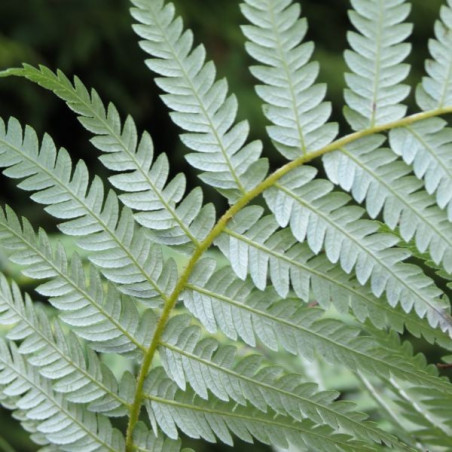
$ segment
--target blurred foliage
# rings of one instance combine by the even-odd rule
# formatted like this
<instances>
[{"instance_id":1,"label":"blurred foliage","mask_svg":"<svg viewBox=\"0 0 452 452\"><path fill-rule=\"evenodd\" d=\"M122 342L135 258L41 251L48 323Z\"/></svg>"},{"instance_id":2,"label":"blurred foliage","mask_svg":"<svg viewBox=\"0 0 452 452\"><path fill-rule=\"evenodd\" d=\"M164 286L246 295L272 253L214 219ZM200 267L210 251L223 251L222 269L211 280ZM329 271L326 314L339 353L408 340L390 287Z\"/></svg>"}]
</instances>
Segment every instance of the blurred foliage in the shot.
<instances>
[{"instance_id":1,"label":"blurred foliage","mask_svg":"<svg viewBox=\"0 0 452 452\"><path fill-rule=\"evenodd\" d=\"M42 63L53 69L59 68L69 75L77 74L87 86L95 87L104 99L113 101L123 115L132 114L139 128L150 130L157 150L169 152L173 173L186 170L183 157L184 150L177 138L177 131L170 121L166 109L160 99L149 72L143 63L144 54L138 47L131 25L128 0L0 0L0 69L19 65L24 62L36 65ZM194 29L196 41L206 44L209 55L216 63L220 77L227 77L231 90L237 94L240 102L240 117L248 119L252 125L252 138L262 138L266 124L253 89L254 82L247 68L250 62L243 48L243 38L239 26L243 21L238 5L240 1L228 0L174 0L188 27ZM34 127L40 135L46 131L55 139L58 145L66 147L75 157L86 159L94 171L103 173L90 146L87 133L79 126L73 114L56 98L26 81L10 78L0 80L0 116L5 119L14 116ZM315 58L321 62L320 79L328 84L328 95L335 106L332 117L341 123L341 105L345 65L341 54L346 47L346 32L349 27L347 15L348 0L302 0L303 12L310 24L308 38L316 42ZM411 20L415 25L411 40L414 48L409 62L414 66L408 80L414 86L422 77L428 42L442 0L413 0ZM53 224L42 210L32 205L4 179L0 178L0 203L8 201L18 212L25 215L35 223L52 230ZM23 452L36 450L6 411L0 411L0 452L15 450ZM326 386L345 390L351 399L356 395L356 385L339 373L327 377ZM188 440L185 446L193 447L199 452L232 450L226 447L200 445ZM245 450L251 447L237 444L233 450ZM267 155L271 155L271 143L265 142ZM253 451L269 450L262 446L254 445ZM209 197L221 208L222 201L214 197ZM189 180L194 184L197 175L190 173ZM410 108L414 108L413 98L409 99ZM5 265L0 255L0 266ZM363 399L362 404L370 403Z\"/></svg>"}]
</instances>

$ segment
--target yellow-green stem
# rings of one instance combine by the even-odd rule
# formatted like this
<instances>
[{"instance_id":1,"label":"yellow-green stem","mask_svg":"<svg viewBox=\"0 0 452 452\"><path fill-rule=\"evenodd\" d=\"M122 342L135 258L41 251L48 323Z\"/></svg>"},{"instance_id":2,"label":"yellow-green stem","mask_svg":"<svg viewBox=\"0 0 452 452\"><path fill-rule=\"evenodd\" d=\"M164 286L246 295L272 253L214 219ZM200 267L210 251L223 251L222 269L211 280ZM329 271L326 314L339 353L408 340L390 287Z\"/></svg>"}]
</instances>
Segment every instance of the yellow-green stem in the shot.
<instances>
[{"instance_id":1,"label":"yellow-green stem","mask_svg":"<svg viewBox=\"0 0 452 452\"><path fill-rule=\"evenodd\" d=\"M423 120L445 114L452 113L452 107L446 107L412 115L396 121L377 126L361 131L355 132L333 142L319 150L305 154L283 166L270 175L253 189L246 193L223 214L207 237L196 248L171 295L167 298L160 318L158 322L150 345L145 355L138 376L135 397L131 408L126 437L126 452L133 452L133 432L139 417L143 398L143 386L159 344L162 334L169 319L170 315L196 264L205 251L210 247L213 242L223 231L230 219L242 209L251 201L276 183L280 178L301 165L327 153L337 150L361 138L392 129L405 126Z\"/></svg>"}]
</instances>

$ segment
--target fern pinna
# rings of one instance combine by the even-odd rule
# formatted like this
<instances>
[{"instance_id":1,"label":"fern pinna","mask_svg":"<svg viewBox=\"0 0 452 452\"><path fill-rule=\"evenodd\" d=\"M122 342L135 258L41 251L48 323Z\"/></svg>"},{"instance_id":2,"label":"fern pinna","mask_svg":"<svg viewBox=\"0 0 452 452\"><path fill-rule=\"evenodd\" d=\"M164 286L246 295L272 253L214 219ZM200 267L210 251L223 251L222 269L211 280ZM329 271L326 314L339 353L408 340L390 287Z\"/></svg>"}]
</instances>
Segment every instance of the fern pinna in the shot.
<instances>
[{"instance_id":1,"label":"fern pinna","mask_svg":"<svg viewBox=\"0 0 452 452\"><path fill-rule=\"evenodd\" d=\"M234 445L234 438L302 451L450 450L452 433L452 385L422 354L415 354L407 336L421 338L446 355L452 348L452 321L448 296L452 271L452 133L442 116L452 111L452 0L442 7L426 65L427 74L414 94L421 112L408 115L403 102L411 90L403 82L408 73L410 24L405 23L411 6L403 0L351 0L348 42L344 117L353 132L338 138L339 126L329 121L331 110L324 85L316 83L318 64L312 61L313 43L303 41L308 27L297 3L290 0L246 0L240 7L247 24L242 27L249 56L257 63L251 67L264 108L270 140L287 163L271 173L261 141L248 141L249 123L236 121L238 102L224 79L216 80L216 70L201 44L196 46L173 5L162 0L132 0L133 25L173 120L180 129L188 163L200 171L200 180L226 198L230 207L219 215L212 204L204 204L202 188L187 189L183 173L169 179L169 157L155 154L149 133L139 134L131 116L123 120L117 109L75 77L72 82L62 72L26 65L0 74L26 78L53 92L67 104L90 134L103 164L112 174L106 182L91 174L83 161L72 163L69 153L13 118L0 122L0 165L5 176L21 180L18 185L60 222L60 232L73 237L80 251L69 256L64 246L6 206L0 209L0 244L11 262L19 265L25 276L41 281L36 290L50 302L45 308L4 275L0 275L0 324L8 327L0 343L0 401L20 422L43 451L179 451L186 437ZM363 408L374 416L372 421L351 402L338 399L335 376L345 374L354 388L372 398ZM121 371L112 372L107 357L120 358ZM326 177L318 176L321 164ZM445 368L452 358L444 356Z\"/></svg>"}]
</instances>

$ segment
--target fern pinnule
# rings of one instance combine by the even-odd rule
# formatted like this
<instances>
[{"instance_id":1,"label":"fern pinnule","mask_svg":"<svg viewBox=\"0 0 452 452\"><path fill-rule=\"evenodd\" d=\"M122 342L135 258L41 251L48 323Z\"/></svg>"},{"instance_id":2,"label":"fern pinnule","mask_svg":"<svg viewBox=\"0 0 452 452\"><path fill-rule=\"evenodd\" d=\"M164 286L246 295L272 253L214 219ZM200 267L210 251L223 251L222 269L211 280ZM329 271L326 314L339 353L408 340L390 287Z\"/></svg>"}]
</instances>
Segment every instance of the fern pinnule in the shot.
<instances>
[{"instance_id":1,"label":"fern pinnule","mask_svg":"<svg viewBox=\"0 0 452 452\"><path fill-rule=\"evenodd\" d=\"M215 65L211 62L205 63L205 50L202 44L192 49L193 36L190 30L183 31L182 21L180 17L175 18L174 5L160 0L150 2L145 0L133 0L132 16L140 23L134 26L135 32L144 39L139 43L144 50L153 57L146 62L150 69L162 77L156 77L156 83L167 93L161 98L172 111L171 119L186 132L180 136L187 148L197 152L186 155L188 163L204 172L199 176L203 181L217 188L232 202L259 183L265 177L268 165L265 160L259 159L263 147L259 140L245 145L249 129L248 123L244 121L234 124L237 111L237 100L235 96L227 94L227 82L223 79L215 82Z\"/></svg>"},{"instance_id":2,"label":"fern pinnule","mask_svg":"<svg viewBox=\"0 0 452 452\"><path fill-rule=\"evenodd\" d=\"M88 91L84 84L75 76L73 84L60 70L55 73L44 67L36 68L25 64L23 68L7 70L5 74L24 77L55 93L59 97L77 114L82 125L95 136L90 140L96 148L103 153L99 158L108 170L121 173L108 178L114 187L126 193L120 194L119 199L128 207L135 211L134 217L138 223L146 227L153 241L169 245L192 243L190 249L206 236L215 223L215 212L211 203L203 206L201 188L194 189L184 198L186 182L185 176L181 173L168 182L169 164L167 154L161 154L154 160L154 147L150 135L146 132L139 138L134 121L130 116L122 123L116 107L111 103L106 107L95 90Z\"/></svg>"},{"instance_id":3,"label":"fern pinnule","mask_svg":"<svg viewBox=\"0 0 452 452\"><path fill-rule=\"evenodd\" d=\"M289 159L294 159L304 154L324 147L336 137L338 129L337 124L326 123L331 113L331 104L323 101L326 89L324 85L314 84L319 71L319 64L309 61L313 48L312 42L301 44L307 29L306 19L299 19L300 6L288 0L281 0L270 2L266 0L247 0L241 7L242 12L252 25L241 26L242 31L249 40L246 44L246 50L253 58L263 65L250 67L252 74L264 84L256 86L257 95L265 101L264 112L273 125L266 127L269 135L279 152Z\"/></svg>"},{"instance_id":4,"label":"fern pinnule","mask_svg":"<svg viewBox=\"0 0 452 452\"><path fill-rule=\"evenodd\" d=\"M307 360L314 360L318 355L332 365L339 366L344 365L354 371L362 371L381 378L388 378L391 374L411 383L436 388L451 397L452 391L447 382L437 378L437 372L423 366L422 370L418 369L420 363L412 356L412 352L396 342L391 334L365 327L373 334L360 336L361 330L339 320L324 318L322 310L299 304L296 298L287 297L283 300L272 290L266 291L264 296L259 292L252 292L252 286L236 280L230 269L224 268L214 275L204 288L191 283L188 290L183 295L186 306L212 333L220 329L234 341L239 337L250 346L255 346L258 339L270 349L277 350L281 347L295 355L302 353Z\"/></svg>"},{"instance_id":5,"label":"fern pinnule","mask_svg":"<svg viewBox=\"0 0 452 452\"><path fill-rule=\"evenodd\" d=\"M350 20L359 33L352 31L346 35L353 50L346 50L344 55L347 63L352 72L345 75L348 87L345 91L345 100L347 105L344 110L345 117L354 130L359 130L369 128L400 119L406 114L406 106L399 103L406 98L410 91L410 87L401 83L407 77L410 67L402 62L410 53L411 45L403 42L412 32L412 24L403 23L410 11L410 5L404 0L351 0L353 8L349 14Z\"/></svg>"},{"instance_id":6,"label":"fern pinnule","mask_svg":"<svg viewBox=\"0 0 452 452\"><path fill-rule=\"evenodd\" d=\"M124 449L124 437L120 432L112 427L108 418L84 410L81 405L77 405L65 401L62 395L57 393L52 389L50 381L41 376L36 368L27 363L23 356L19 352L16 345L11 340L8 345L0 338L0 386L4 395L9 397L8 403L11 408L19 410L35 425L36 431L50 443L56 444L62 451L74 451L81 448L87 451L104 450L114 452Z\"/></svg>"},{"instance_id":7,"label":"fern pinnule","mask_svg":"<svg viewBox=\"0 0 452 452\"><path fill-rule=\"evenodd\" d=\"M116 408L122 407L124 413L127 403L117 396L117 384L115 378L109 369L101 363L96 354L91 349L81 345L73 333L66 333L57 322L50 322L45 312L37 307L28 296L23 299L18 288L13 282L11 288L5 279L0 277L0 325L14 324L14 326L5 337L9 340L20 341L18 352L26 357L28 363L37 368L42 376L52 381L52 387L54 391L64 394L67 401L80 404L86 404L102 398L114 404Z\"/></svg>"},{"instance_id":8,"label":"fern pinnule","mask_svg":"<svg viewBox=\"0 0 452 452\"><path fill-rule=\"evenodd\" d=\"M364 210L356 206L346 206L349 199L345 194L331 192L332 186L328 181L318 180L308 183L316 175L313 168L303 166L283 178L264 194L267 202L281 226L286 226L289 221L293 233L300 242L306 241L315 254L320 252L325 243L326 256L333 263L338 262L346 273L354 270L361 285L370 280L373 295L379 297L384 291L391 307L399 303L407 313L414 307L419 317L426 317L433 327L438 327L452 335L452 320L447 302L439 298L442 293L417 267L402 262L410 255L406 250L393 248L399 240L394 236L379 233L377 224L361 219ZM234 218L224 234L217 239L216 243L231 262L234 270L239 277L244 279L249 271L258 288L265 288L267 268L270 262L272 283L281 297L286 297L291 283L299 286L304 277L291 272L292 267L288 261L287 252L293 244L288 233L275 234L277 226L272 218L259 220L260 214L252 207L247 207ZM266 226L267 232L263 232L263 222L274 224L273 231ZM271 234L267 246L262 246ZM269 257L276 253L281 256ZM301 290L294 289L301 295Z\"/></svg>"},{"instance_id":9,"label":"fern pinnule","mask_svg":"<svg viewBox=\"0 0 452 452\"><path fill-rule=\"evenodd\" d=\"M233 410L231 402L227 403L218 400L212 403L199 398L188 389L184 392L178 390L177 385L167 377L161 368L155 368L148 376L145 387L146 407L152 422L159 426L170 438L177 438L178 428L190 437L200 437L210 442L215 442L218 436L224 444L233 445L233 439L230 432L239 438L247 442L253 442L253 437L264 443L287 447L290 443L310 448L319 451L339 451L345 448L367 451L374 450L363 442L351 439L347 434L333 434L330 428L326 426L317 426L308 419L296 423L281 415L275 416L274 412L263 413L250 407L236 406Z\"/></svg>"},{"instance_id":10,"label":"fern pinnule","mask_svg":"<svg viewBox=\"0 0 452 452\"><path fill-rule=\"evenodd\" d=\"M397 229L405 243L414 240L420 252L428 251L433 261L444 266L447 271L452 271L452 232L446 213L436 205L434 197L428 194L424 188L422 182L412 175L410 167L398 159L391 149L380 147L384 140L383 136L376 135L360 140L337 151L323 156L323 163L329 179L343 189L350 192L358 203L365 202L366 210L371 218L376 218L381 214L386 225L393 230ZM391 133L391 148L397 150L396 137L398 129L393 129Z\"/></svg>"},{"instance_id":11,"label":"fern pinnule","mask_svg":"<svg viewBox=\"0 0 452 452\"><path fill-rule=\"evenodd\" d=\"M427 60L425 66L427 74L423 79L416 92L416 100L421 109L425 111L444 107L452 104L452 83L450 75L452 66L452 57L450 52L450 48L452 44L452 38L450 32L452 28L452 4L451 0L446 0L445 4L441 6L440 13L440 18L436 21L434 30L436 39L432 39L428 42L431 58Z\"/></svg>"},{"instance_id":12,"label":"fern pinnule","mask_svg":"<svg viewBox=\"0 0 452 452\"><path fill-rule=\"evenodd\" d=\"M250 404L264 413L270 409L281 415L288 415L297 420L309 419L319 425L326 425L365 440L394 444L396 439L379 431L372 423L365 421L366 415L353 410L353 404L334 401L338 394L333 392L318 391L315 385L303 382L299 375L288 374L280 367L264 363L264 357L256 353L237 359L235 346L220 346L219 342L212 338L203 338L201 330L191 324L189 316L177 316L170 321L161 342L159 352L167 375L183 390L187 390L187 383L202 399L209 400L208 390L219 399L226 402L231 400L242 406Z\"/></svg>"},{"instance_id":13,"label":"fern pinnule","mask_svg":"<svg viewBox=\"0 0 452 452\"><path fill-rule=\"evenodd\" d=\"M295 243L288 253L284 256L274 249L268 248L270 244L256 244L255 250L261 262L267 252L272 268L286 266L291 277L294 300L291 293L287 306L288 311L296 310L295 297L307 302L313 300L326 310L333 305L338 312L348 313L350 309L359 321L364 322L367 318L379 329L389 328L401 333L407 328L416 338L421 336L432 343L436 342L445 348L451 350L452 346L449 335L431 327L425 319L408 315L400 306L390 307L387 302L374 296L368 287L360 285L353 276L347 274L338 266L330 263L324 255L314 256L308 246ZM248 278L243 282L228 267L214 272L215 268L205 258L194 272L182 296L185 305L193 315L201 321L206 329L213 334L220 330L233 340L237 340L240 336L248 345L255 347L259 340L272 350L278 350L278 329L266 320L266 315L254 315L260 312L271 311L285 304L272 287L265 290L266 308L262 303L262 294ZM247 328L240 327L247 324Z\"/></svg>"},{"instance_id":14,"label":"fern pinnule","mask_svg":"<svg viewBox=\"0 0 452 452\"><path fill-rule=\"evenodd\" d=\"M143 314L141 322L134 300L120 294L112 284L107 284L105 290L100 276L92 265L85 269L79 257L75 253L69 261L64 250L60 245L55 251L43 229L37 235L28 221L24 219L22 225L16 215L10 208L6 207L4 211L0 208L0 237L6 249L11 252L10 260L21 266L24 275L40 280L47 280L36 288L40 294L49 298L49 302L60 311L60 318L80 337L91 342L92 346L98 351L120 353L128 353L145 349L146 335L142 323L147 316Z\"/></svg>"},{"instance_id":15,"label":"fern pinnule","mask_svg":"<svg viewBox=\"0 0 452 452\"><path fill-rule=\"evenodd\" d=\"M397 155L401 156L406 163L411 166L413 172L420 180L424 180L425 189L431 196L435 195L437 205L441 209L447 210L447 219L452 222L452 155L450 143L451 130L443 119L433 118L405 127L391 130L389 136L391 148Z\"/></svg>"},{"instance_id":16,"label":"fern pinnule","mask_svg":"<svg viewBox=\"0 0 452 452\"><path fill-rule=\"evenodd\" d=\"M152 246L144 231L137 228L131 212L128 208L121 209L118 198L111 189L104 198L104 185L97 176L89 184L89 174L85 162L79 161L72 173L72 165L68 152L63 148L58 151L49 136L45 135L41 147L34 131L27 127L24 132L16 119L10 119L7 129L2 120L0 124L0 154L3 158L2 165L8 168L3 172L10 177L24 179L19 185L23 190L36 192L31 196L33 200L47 206L46 211L57 218L67 220L58 226L63 233L77 237L77 245L90 252L90 260L102 270L103 275L118 285L124 293L137 296L151 306L160 305L169 289L168 284L172 284L176 278L177 271L173 262L169 261L163 266L160 248Z\"/></svg>"}]
</instances>

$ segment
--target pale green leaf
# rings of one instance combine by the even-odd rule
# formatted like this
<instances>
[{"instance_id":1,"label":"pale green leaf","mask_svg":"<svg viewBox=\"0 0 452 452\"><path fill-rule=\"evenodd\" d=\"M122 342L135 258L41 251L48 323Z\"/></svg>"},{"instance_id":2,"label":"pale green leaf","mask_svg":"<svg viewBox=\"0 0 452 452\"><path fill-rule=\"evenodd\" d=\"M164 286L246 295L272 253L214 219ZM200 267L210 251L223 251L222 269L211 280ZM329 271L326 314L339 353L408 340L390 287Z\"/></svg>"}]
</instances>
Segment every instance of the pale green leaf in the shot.
<instances>
[{"instance_id":1,"label":"pale green leaf","mask_svg":"<svg viewBox=\"0 0 452 452\"><path fill-rule=\"evenodd\" d=\"M429 44L430 55L432 59L427 60L425 65L428 76L423 78L422 83L418 88L416 92L416 99L419 106L424 110L439 108L452 105L452 56L450 50L452 43L452 2L447 0L446 4L441 6L440 15L440 20L436 21L434 30L436 39L430 39Z\"/></svg>"},{"instance_id":2,"label":"pale green leaf","mask_svg":"<svg viewBox=\"0 0 452 452\"><path fill-rule=\"evenodd\" d=\"M209 400L208 390L220 400L227 402L231 400L240 405L246 406L248 402L264 413L270 409L279 415L288 416L298 421L308 419L319 425L328 425L335 430L348 433L360 439L393 444L396 439L378 430L374 424L365 421L366 416L353 410L353 404L334 401L338 394L334 392L319 392L314 384L304 382L299 375L285 373L282 368L264 363L262 356L255 354L247 356L239 360L234 346L222 346L212 338L202 338L200 329L190 325L190 317L178 316L170 321L161 342L160 353L166 373L183 390L187 390L187 382L202 399Z\"/></svg>"},{"instance_id":3,"label":"pale green leaf","mask_svg":"<svg viewBox=\"0 0 452 452\"><path fill-rule=\"evenodd\" d=\"M392 229L398 229L403 240L407 242L413 240L421 253L428 251L435 264L442 264L448 273L452 271L452 231L447 216L435 203L435 199L424 190L421 182L411 174L411 168L398 159L390 149L380 147L383 141L381 136L376 135L360 140L333 153L329 153L322 158L329 179L351 193L357 203L365 202L367 212L371 218L377 218L381 214L385 223ZM395 129L391 132L391 146L399 154L409 147L410 152L416 152L414 143L407 134L412 127L408 127L407 131ZM425 161L425 157L419 155L419 158Z\"/></svg>"},{"instance_id":4,"label":"pale green leaf","mask_svg":"<svg viewBox=\"0 0 452 452\"><path fill-rule=\"evenodd\" d=\"M153 247L144 230L138 229L130 210L126 208L121 210L116 194L112 190L105 196L102 181L97 176L90 184L88 170L85 163L80 160L73 169L69 155L65 149L57 150L49 135L45 135L40 147L34 131L28 127L24 131L16 119L10 119L8 128L0 121L0 146L1 166L7 168L3 173L9 177L25 179L18 185L26 191L36 191L32 196L33 201L47 205L46 210L55 218L67 220L59 226L62 232L78 237L77 245L90 252L91 261L101 269L104 276L118 284L124 293L138 296L152 306L159 305L166 296L167 287L160 287L160 280L168 280L168 274L176 271L171 262L164 266L158 250Z\"/></svg>"},{"instance_id":5,"label":"pale green leaf","mask_svg":"<svg viewBox=\"0 0 452 452\"><path fill-rule=\"evenodd\" d=\"M352 50L345 51L345 59L352 72L345 75L348 88L345 91L345 99L347 106L344 111L347 120L355 131L401 119L405 114L407 108L399 102L405 99L410 91L409 87L400 83L408 76L409 66L401 62L409 55L411 45L402 42L411 34L411 25L403 23L410 11L410 5L403 0L352 0L353 9L349 14L350 20L358 32L349 32L347 37Z\"/></svg>"},{"instance_id":6,"label":"pale green leaf","mask_svg":"<svg viewBox=\"0 0 452 452\"><path fill-rule=\"evenodd\" d=\"M205 62L205 48L201 45L193 48L193 36L191 30L184 30L181 18L175 16L173 3L164 4L162 0L155 1L133 0L132 16L139 22L133 29L143 39L140 43L144 51L151 55L151 59L147 60L148 67L159 75L156 82L166 94L161 98L172 111L171 118L185 133L180 136L186 146L195 152L187 155L187 159L191 165L202 170L201 179L217 188L232 201L237 200L239 195L252 188L247 181L247 176L250 171L254 172L255 183L260 182L265 176L268 167L259 162L262 146L260 142L245 144L248 135L249 125L245 122L235 123L237 112L237 98L232 95L228 96L228 88L225 79L215 81L216 71L213 62Z\"/></svg>"},{"instance_id":7,"label":"pale green leaf","mask_svg":"<svg viewBox=\"0 0 452 452\"><path fill-rule=\"evenodd\" d=\"M150 229L153 239L165 244L174 245L191 242L195 245L204 238L213 225L215 213L212 205L202 206L202 193L195 189L183 200L186 184L185 176L181 173L168 182L169 164L167 156L163 154L154 160L154 150L152 140L148 132L139 137L135 124L130 116L123 123L115 106L111 104L106 108L95 89L90 92L76 76L73 83L60 71L55 73L42 66L38 69L28 65L20 69L8 70L7 74L24 77L51 91L64 100L73 111L79 115L79 119L83 126L95 135L91 141L96 148L104 153L99 159L110 170L122 173L109 177L110 181L114 187L126 193L118 196L125 205L137 212L134 216L140 224Z\"/></svg>"},{"instance_id":8,"label":"pale green leaf","mask_svg":"<svg viewBox=\"0 0 452 452\"><path fill-rule=\"evenodd\" d=\"M27 419L35 423L37 431L50 442L57 445L61 451L78 451L82 449L88 451L104 450L114 452L124 448L124 439L121 433L112 427L108 419L102 416L91 413L80 406L65 402L62 396L51 389L50 383L41 376L36 369L26 363L12 341L8 347L4 341L0 339L0 386L4 395L9 397L10 405L24 413Z\"/></svg>"},{"instance_id":9,"label":"pale green leaf","mask_svg":"<svg viewBox=\"0 0 452 452\"><path fill-rule=\"evenodd\" d=\"M406 163L412 166L414 173L419 179L424 180L425 190L432 195L436 195L436 203L442 209L447 210L447 216L450 223L452 219L452 172L451 129L446 127L446 122L438 118L434 118L402 128L396 128L390 131L389 137L392 150L403 158Z\"/></svg>"},{"instance_id":10,"label":"pale green leaf","mask_svg":"<svg viewBox=\"0 0 452 452\"><path fill-rule=\"evenodd\" d=\"M364 443L352 440L349 436L342 434L334 434L327 426L317 426L309 420L294 422L281 415L277 416L272 412L264 413L250 407L238 407L233 404L219 401L207 402L197 397L190 391L180 392L174 383L167 379L161 369L157 368L147 377L145 390L146 394L146 407L150 418L171 438L177 439L179 429L188 436L194 438L202 438L210 442L215 442L219 439L226 444L233 445L232 433L246 442L253 442L253 437L261 442L287 448L289 443L294 443L307 450L326 451L341 451L357 449L364 451L376 450Z\"/></svg>"},{"instance_id":11,"label":"pale green leaf","mask_svg":"<svg viewBox=\"0 0 452 452\"><path fill-rule=\"evenodd\" d=\"M311 151L319 149L330 143L337 134L337 124L326 123L331 113L331 105L323 101L326 89L324 85L314 85L319 70L318 64L309 62L313 49L312 43L301 43L307 31L306 19L300 19L300 5L284 0L271 1L265 0L247 0L241 7L242 13L252 25L242 26L242 30L248 40L246 47L247 52L262 65L251 67L251 72L264 85L257 85L256 92L265 102L264 113L272 125L267 128L269 135L279 152L289 159L294 159Z\"/></svg>"}]
</instances>

